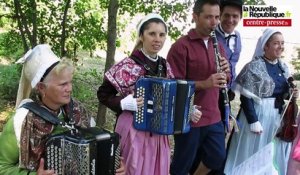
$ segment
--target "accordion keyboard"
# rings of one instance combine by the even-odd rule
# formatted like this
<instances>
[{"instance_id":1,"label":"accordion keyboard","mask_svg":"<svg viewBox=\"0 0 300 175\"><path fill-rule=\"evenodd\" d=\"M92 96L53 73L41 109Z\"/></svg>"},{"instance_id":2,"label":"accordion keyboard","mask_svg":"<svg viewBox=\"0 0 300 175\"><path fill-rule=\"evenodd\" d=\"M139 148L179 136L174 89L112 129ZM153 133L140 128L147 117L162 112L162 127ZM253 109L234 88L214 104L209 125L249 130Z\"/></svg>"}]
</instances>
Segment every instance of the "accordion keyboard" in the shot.
<instances>
[{"instance_id":1,"label":"accordion keyboard","mask_svg":"<svg viewBox=\"0 0 300 175\"><path fill-rule=\"evenodd\" d=\"M61 147L55 146L57 145L52 144L51 146L47 147L47 157L51 158L49 160L48 158L47 167L49 167L51 169L55 169L57 174L62 174L63 171L62 162L63 161L62 158L63 153Z\"/></svg>"},{"instance_id":2,"label":"accordion keyboard","mask_svg":"<svg viewBox=\"0 0 300 175\"><path fill-rule=\"evenodd\" d=\"M144 119L143 114L145 109L143 106L142 108L138 108L135 120L136 123L140 124L144 122ZM143 87L138 87L136 93L137 93L137 97L141 97L140 96L144 97L145 95L145 88Z\"/></svg>"},{"instance_id":3,"label":"accordion keyboard","mask_svg":"<svg viewBox=\"0 0 300 175\"><path fill-rule=\"evenodd\" d=\"M121 152L120 147L121 147L119 143L115 151L115 160L116 160L114 164L115 169L116 169L120 168L121 160Z\"/></svg>"}]
</instances>

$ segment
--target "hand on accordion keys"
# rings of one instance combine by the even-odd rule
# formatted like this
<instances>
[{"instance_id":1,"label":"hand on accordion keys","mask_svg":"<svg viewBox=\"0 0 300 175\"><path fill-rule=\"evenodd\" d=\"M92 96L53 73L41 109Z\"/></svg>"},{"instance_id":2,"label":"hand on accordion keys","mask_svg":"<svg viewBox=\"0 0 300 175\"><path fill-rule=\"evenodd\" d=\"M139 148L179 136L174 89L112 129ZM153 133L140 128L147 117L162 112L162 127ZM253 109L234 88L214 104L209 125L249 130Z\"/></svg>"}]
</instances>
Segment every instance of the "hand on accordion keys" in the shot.
<instances>
[{"instance_id":1,"label":"hand on accordion keys","mask_svg":"<svg viewBox=\"0 0 300 175\"><path fill-rule=\"evenodd\" d=\"M55 175L57 174L53 171L55 170L45 170L44 167L44 160L42 157L40 160L39 166L37 171L37 175Z\"/></svg>"},{"instance_id":2,"label":"hand on accordion keys","mask_svg":"<svg viewBox=\"0 0 300 175\"><path fill-rule=\"evenodd\" d=\"M194 105L193 108L191 117L191 121L195 123L197 123L200 119L202 115L202 114L201 110L200 112L201 106Z\"/></svg>"},{"instance_id":3,"label":"hand on accordion keys","mask_svg":"<svg viewBox=\"0 0 300 175\"><path fill-rule=\"evenodd\" d=\"M137 111L137 108L142 106L143 104L143 98L141 97L135 98L134 99L133 94L130 94L124 98L120 101L121 105L121 108L122 110Z\"/></svg>"},{"instance_id":4,"label":"hand on accordion keys","mask_svg":"<svg viewBox=\"0 0 300 175\"><path fill-rule=\"evenodd\" d=\"M123 160L123 157L120 157L120 169L119 167L116 171L116 175L125 175L126 172L125 167Z\"/></svg>"}]
</instances>

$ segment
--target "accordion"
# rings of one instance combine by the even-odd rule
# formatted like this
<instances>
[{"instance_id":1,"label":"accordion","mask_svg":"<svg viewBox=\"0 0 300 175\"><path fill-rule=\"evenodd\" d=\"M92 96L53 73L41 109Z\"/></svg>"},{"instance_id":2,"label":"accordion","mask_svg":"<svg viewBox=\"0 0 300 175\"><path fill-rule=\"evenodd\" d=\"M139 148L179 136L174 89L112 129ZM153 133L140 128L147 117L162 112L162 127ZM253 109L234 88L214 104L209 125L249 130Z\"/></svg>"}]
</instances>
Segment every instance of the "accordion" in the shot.
<instances>
[{"instance_id":1,"label":"accordion","mask_svg":"<svg viewBox=\"0 0 300 175\"><path fill-rule=\"evenodd\" d=\"M50 136L46 143L45 158L45 165L46 169L54 169L57 175L114 175L116 170L120 165L120 159L119 136L117 133L111 133L108 131L104 130L94 127L86 129L80 129L76 132L72 130L63 133Z\"/></svg>"},{"instance_id":2,"label":"accordion","mask_svg":"<svg viewBox=\"0 0 300 175\"><path fill-rule=\"evenodd\" d=\"M134 113L134 119L133 126L138 130L149 131L157 134L168 135L183 133L189 132L190 128L190 117L194 101L195 84L193 81L177 80L173 80L161 78L155 78L143 77L138 80L136 84L136 91L135 93L137 97L143 96L144 100L144 105L135 112Z\"/></svg>"}]
</instances>

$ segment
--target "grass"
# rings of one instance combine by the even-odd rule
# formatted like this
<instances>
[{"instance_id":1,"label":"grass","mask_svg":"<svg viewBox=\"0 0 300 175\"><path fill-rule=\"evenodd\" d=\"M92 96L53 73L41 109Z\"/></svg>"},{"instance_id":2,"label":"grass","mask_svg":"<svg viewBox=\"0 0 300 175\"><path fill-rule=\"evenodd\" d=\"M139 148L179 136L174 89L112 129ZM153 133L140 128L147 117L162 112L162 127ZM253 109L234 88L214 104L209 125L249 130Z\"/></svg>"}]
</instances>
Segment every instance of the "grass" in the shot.
<instances>
[{"instance_id":1,"label":"grass","mask_svg":"<svg viewBox=\"0 0 300 175\"><path fill-rule=\"evenodd\" d=\"M0 110L0 132L1 132L5 124L6 123L10 116L12 116L12 115L14 111L14 105L11 103L7 103L6 101L0 100L0 107L1 105Z\"/></svg>"},{"instance_id":2,"label":"grass","mask_svg":"<svg viewBox=\"0 0 300 175\"><path fill-rule=\"evenodd\" d=\"M4 126L4 125L7 121L14 111L14 103L9 101L4 100L2 95L2 97L0 99L0 132L1 132ZM8 65L12 63L6 58L2 56L0 56L0 68L3 64L3 66L7 66ZM3 75L0 70L0 76Z\"/></svg>"}]
</instances>

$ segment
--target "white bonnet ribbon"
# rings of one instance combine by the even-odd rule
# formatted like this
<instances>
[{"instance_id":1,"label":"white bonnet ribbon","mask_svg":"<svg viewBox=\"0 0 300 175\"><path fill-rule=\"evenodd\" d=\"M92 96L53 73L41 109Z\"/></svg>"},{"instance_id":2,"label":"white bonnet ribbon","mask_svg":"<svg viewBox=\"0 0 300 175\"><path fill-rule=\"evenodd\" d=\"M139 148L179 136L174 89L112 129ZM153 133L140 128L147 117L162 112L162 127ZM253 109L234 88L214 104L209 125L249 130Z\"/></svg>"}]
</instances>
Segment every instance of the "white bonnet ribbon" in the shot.
<instances>
[{"instance_id":1,"label":"white bonnet ribbon","mask_svg":"<svg viewBox=\"0 0 300 175\"><path fill-rule=\"evenodd\" d=\"M23 64L32 52L32 49L29 49L24 56L17 60L19 61L15 62L18 64Z\"/></svg>"}]
</instances>

